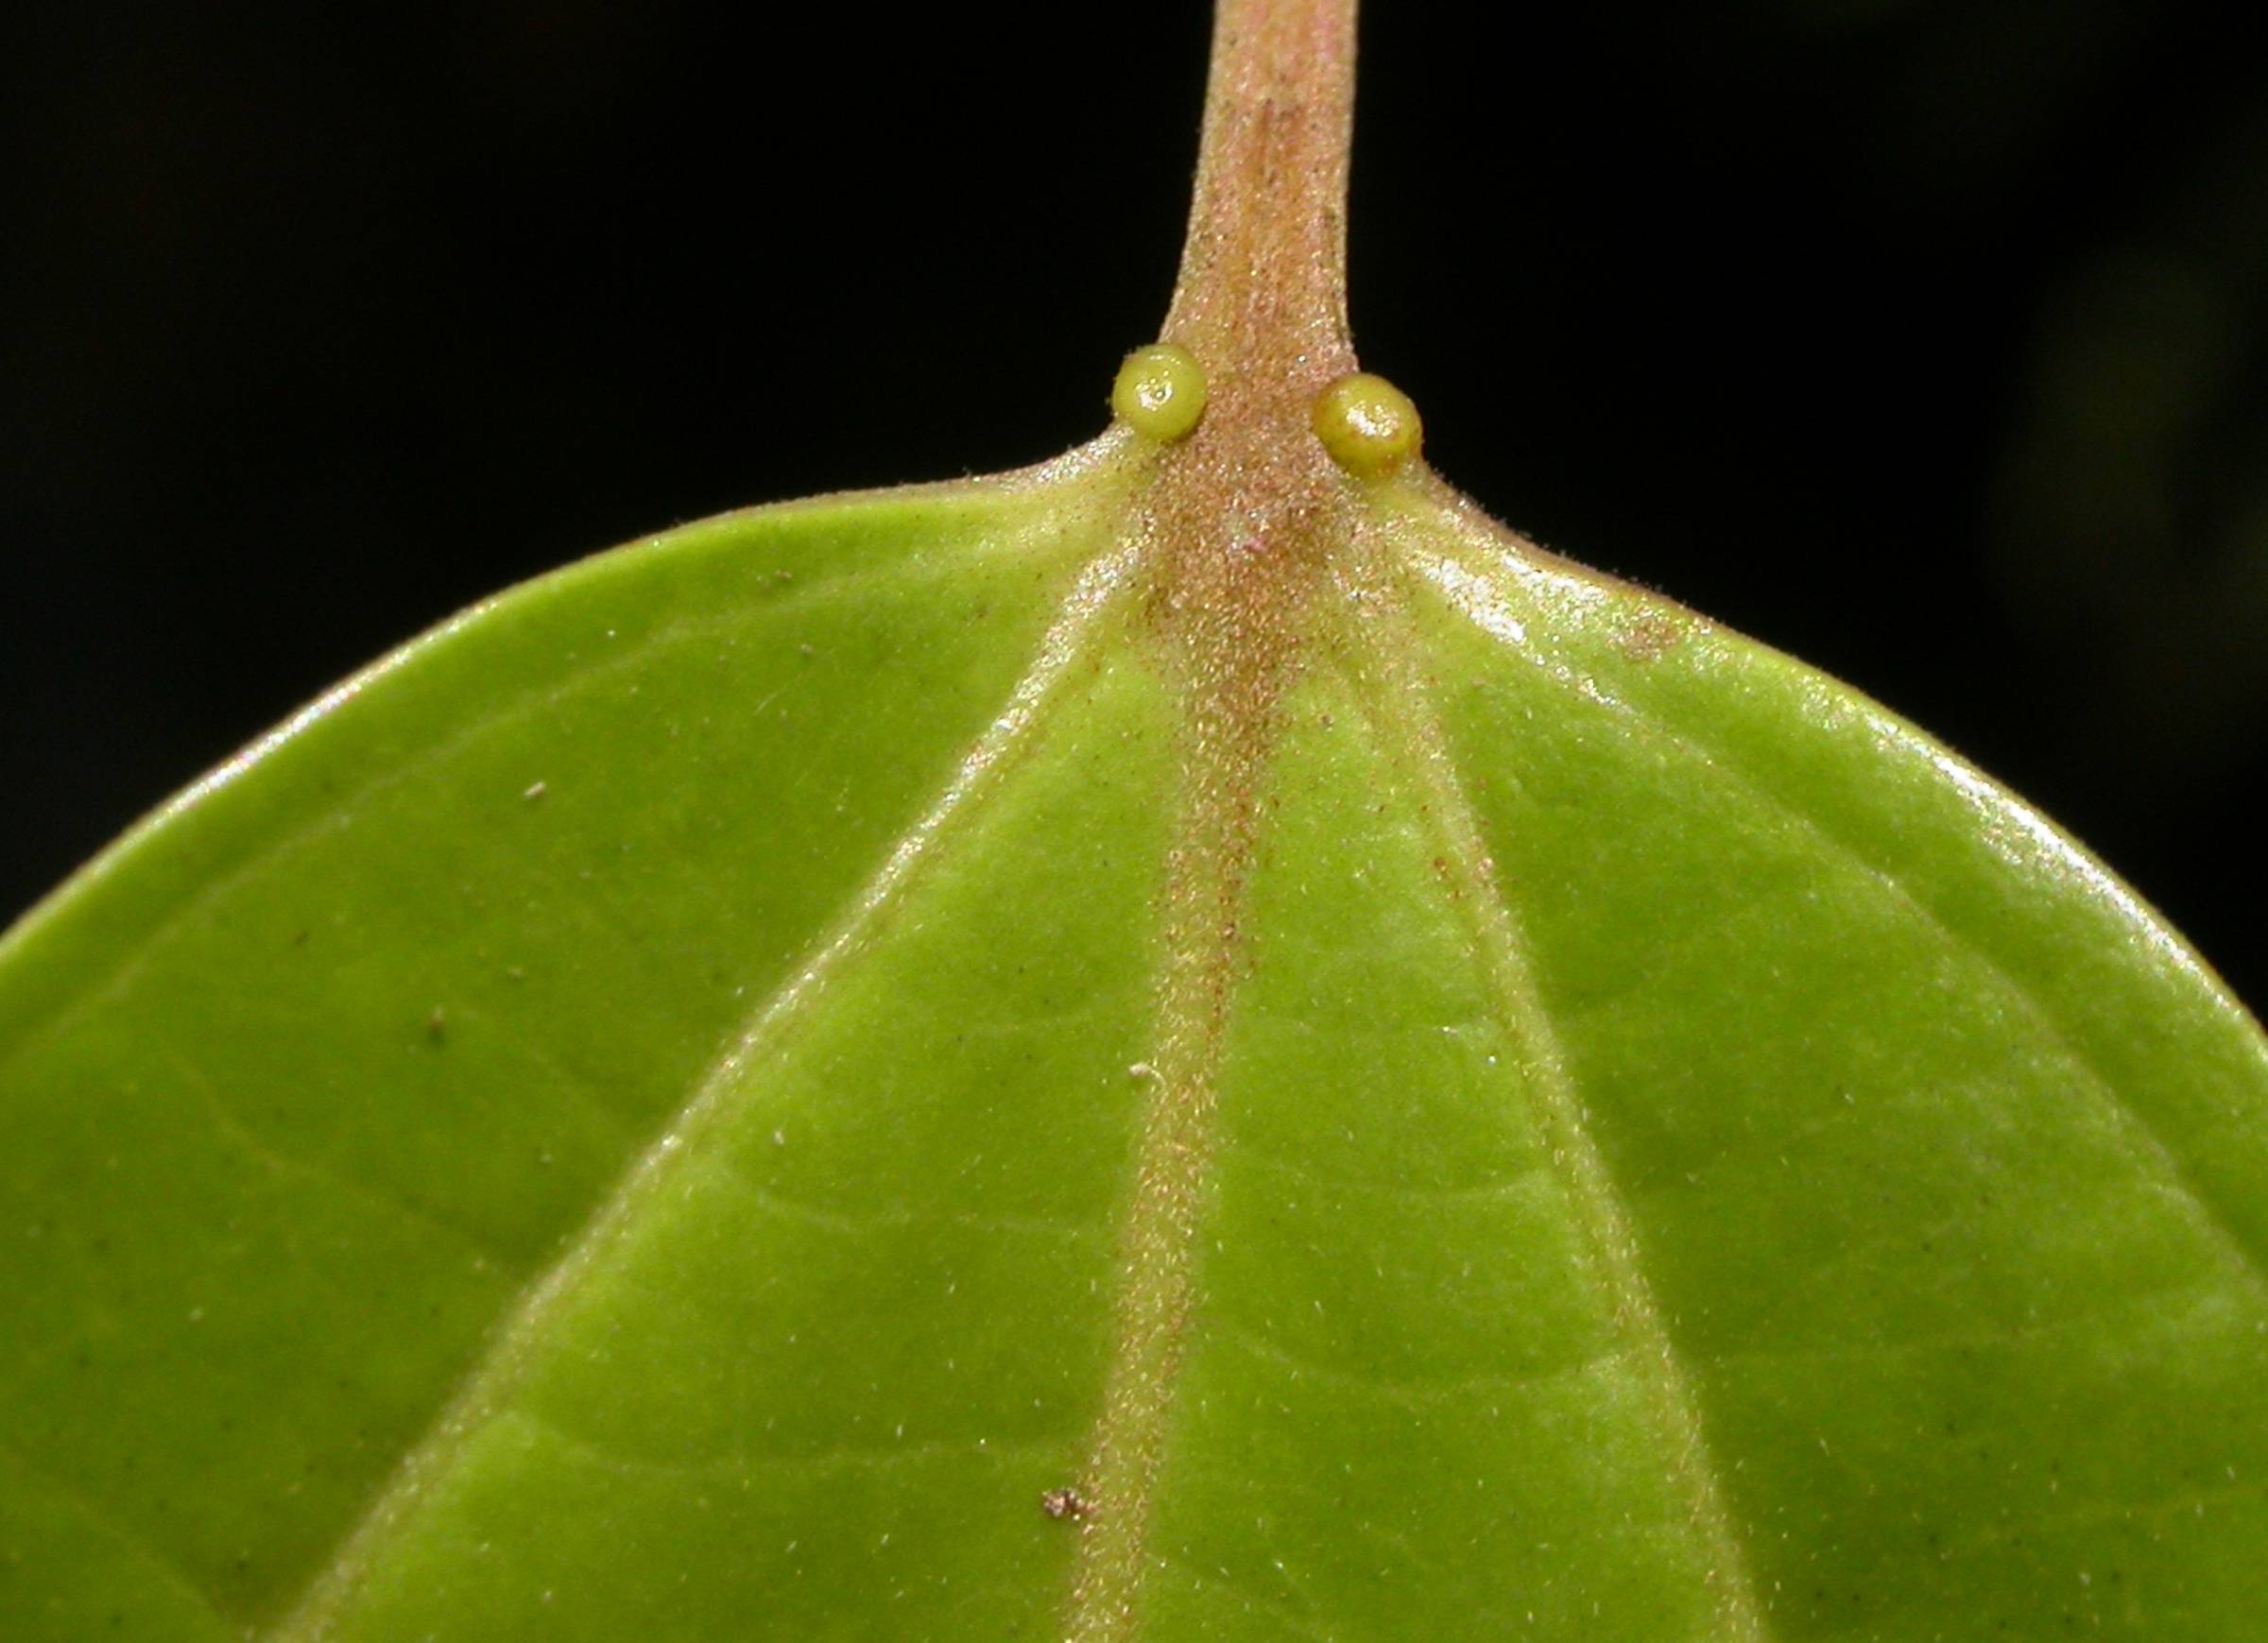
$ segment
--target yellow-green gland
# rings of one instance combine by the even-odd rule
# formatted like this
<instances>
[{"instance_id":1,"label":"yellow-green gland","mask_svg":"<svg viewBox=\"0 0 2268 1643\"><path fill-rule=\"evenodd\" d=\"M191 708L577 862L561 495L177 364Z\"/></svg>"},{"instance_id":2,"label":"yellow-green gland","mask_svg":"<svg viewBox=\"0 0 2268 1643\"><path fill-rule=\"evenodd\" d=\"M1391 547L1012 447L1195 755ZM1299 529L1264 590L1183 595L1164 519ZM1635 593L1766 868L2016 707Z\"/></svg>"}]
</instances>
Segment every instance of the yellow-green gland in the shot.
<instances>
[{"instance_id":1,"label":"yellow-green gland","mask_svg":"<svg viewBox=\"0 0 2268 1643\"><path fill-rule=\"evenodd\" d=\"M1317 396L1313 412L1313 429L1335 462L1358 478L1372 479L1387 476L1418 452L1422 436L1422 423L1413 401L1388 381L1371 373L1355 373L1338 380Z\"/></svg>"},{"instance_id":2,"label":"yellow-green gland","mask_svg":"<svg viewBox=\"0 0 2268 1643\"><path fill-rule=\"evenodd\" d=\"M1183 438L1195 428L1206 407L1208 389L1204 369L1187 351L1168 343L1138 350L1125 359L1115 380L1110 400L1115 415L1138 433L1153 439L1168 442Z\"/></svg>"}]
</instances>

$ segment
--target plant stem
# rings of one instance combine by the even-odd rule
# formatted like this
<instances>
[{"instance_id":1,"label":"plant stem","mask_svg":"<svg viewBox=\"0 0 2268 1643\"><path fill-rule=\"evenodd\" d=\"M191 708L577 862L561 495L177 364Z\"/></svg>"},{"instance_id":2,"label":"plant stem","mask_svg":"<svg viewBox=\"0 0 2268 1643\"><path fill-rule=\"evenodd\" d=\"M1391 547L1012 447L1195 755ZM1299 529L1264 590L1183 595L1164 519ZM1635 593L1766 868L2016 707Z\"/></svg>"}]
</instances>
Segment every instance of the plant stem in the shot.
<instances>
[{"instance_id":1,"label":"plant stem","mask_svg":"<svg viewBox=\"0 0 2268 1643\"><path fill-rule=\"evenodd\" d=\"M1304 395L1354 368L1345 301L1346 202L1354 86L1355 0L1219 0L1199 163L1179 278L1163 334L1200 359L1216 385L1235 394L1241 379L1258 376Z\"/></svg>"}]
</instances>

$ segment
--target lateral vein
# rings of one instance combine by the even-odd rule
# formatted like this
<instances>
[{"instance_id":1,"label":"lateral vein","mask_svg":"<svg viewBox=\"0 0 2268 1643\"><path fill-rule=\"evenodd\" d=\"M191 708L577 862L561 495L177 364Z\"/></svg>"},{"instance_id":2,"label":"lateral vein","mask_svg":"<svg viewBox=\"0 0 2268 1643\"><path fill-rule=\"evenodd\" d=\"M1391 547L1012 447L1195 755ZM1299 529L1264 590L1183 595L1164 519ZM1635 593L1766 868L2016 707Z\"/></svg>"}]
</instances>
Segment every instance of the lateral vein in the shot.
<instances>
[{"instance_id":1,"label":"lateral vein","mask_svg":"<svg viewBox=\"0 0 2268 1643\"><path fill-rule=\"evenodd\" d=\"M1773 1634L1709 1445L1694 1389L1646 1275L1641 1247L1595 1138L1563 1043L1537 985L1520 919L1499 884L1476 817L1461 783L1430 697L1408 663L1414 648L1399 590L1366 565L1356 621L1347 625L1363 664L1347 669L1369 723L1436 837L1451 897L1469 925L1482 981L1523 1056L1538 1137L1568 1193L1592 1275L1606 1295L1615 1327L1648 1387L1675 1483L1687 1501L1725 1643L1768 1643Z\"/></svg>"},{"instance_id":2,"label":"lateral vein","mask_svg":"<svg viewBox=\"0 0 2268 1643\"><path fill-rule=\"evenodd\" d=\"M865 945L882 917L900 899L945 830L985 791L1023 744L1126 579L1137 554L1123 543L1088 564L1043 638L1039 656L932 807L900 841L795 978L760 1003L671 1121L644 1150L553 1264L527 1287L461 1385L292 1610L266 1634L267 1643L313 1643L328 1634L386 1544L406 1520L419 1498L471 1438L503 1410L535 1354L548 1320L611 1249L702 1138L730 1118L749 1067L776 1045L834 972Z\"/></svg>"},{"instance_id":3,"label":"lateral vein","mask_svg":"<svg viewBox=\"0 0 2268 1643\"><path fill-rule=\"evenodd\" d=\"M2137 1104L2072 1031L2054 1003L1938 908L1902 876L1773 789L1744 762L1648 710L1592 688L1587 697L1636 732L1704 765L1733 789L1769 810L1877 886L1956 954L1973 962L2019 1012L2030 1018L2042 1038L2068 1061L2140 1161L2155 1174L2203 1241L2212 1247L2257 1303L2268 1306L2268 1261L2200 1178L2196 1166ZM1502 639L1503 614L1476 605L1474 590L1486 586L1491 601L1499 598L1505 541L1483 540L1485 577L1448 558L1420 564L1418 571L1469 617ZM2131 895L2101 867L2047 825L2030 817L2031 843L2123 904L2132 904ZM1937 773L1959 787L1972 804L2003 804L2006 796L1950 755L1931 752ZM2160 948L2183 975L2217 992L2220 985L2187 949L2171 940ZM1518 646L1525 661L1555 677L1566 677L1565 668ZM2149 920L2148 911L2134 903L2129 909L2137 919Z\"/></svg>"}]
</instances>

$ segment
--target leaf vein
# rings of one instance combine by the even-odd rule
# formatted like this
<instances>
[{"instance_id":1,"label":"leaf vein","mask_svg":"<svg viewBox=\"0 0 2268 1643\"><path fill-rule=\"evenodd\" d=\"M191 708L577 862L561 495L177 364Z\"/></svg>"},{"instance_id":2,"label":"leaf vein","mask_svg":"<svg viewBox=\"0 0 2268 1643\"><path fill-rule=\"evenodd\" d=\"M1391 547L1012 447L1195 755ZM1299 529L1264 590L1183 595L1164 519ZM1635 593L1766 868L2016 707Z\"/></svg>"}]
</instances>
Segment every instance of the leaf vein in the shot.
<instances>
[{"instance_id":1,"label":"leaf vein","mask_svg":"<svg viewBox=\"0 0 2268 1643\"><path fill-rule=\"evenodd\" d=\"M470 1436L500 1412L536 1348L545 1323L604 1255L619 1241L639 1208L694 1146L722 1122L749 1066L804 1016L824 981L859 952L949 824L957 820L1024 745L1128 579L1134 550L1120 545L1087 565L1041 641L1039 654L995 719L961 762L931 810L902 837L808 961L744 1021L686 1101L565 1246L559 1258L523 1292L437 1418L342 1542L337 1555L268 1634L269 1643L323 1637L387 1537L404 1522L428 1484Z\"/></svg>"},{"instance_id":2,"label":"leaf vein","mask_svg":"<svg viewBox=\"0 0 2268 1643\"><path fill-rule=\"evenodd\" d=\"M1451 900L1468 920L1483 982L1511 1041L1524 1046L1540 1141L1559 1172L1592 1263L1630 1357L1651 1392L1668 1443L1673 1475L1689 1496L1691 1528L1708 1563L1706 1576L1726 1638L1762 1643L1771 1636L1744 1541L1709 1445L1698 1398L1645 1272L1641 1250L1599 1147L1556 1027L1531 973L1521 919L1490 866L1477 819L1452 762L1432 701L1408 664L1416 646L1401 589L1357 585L1378 573L1358 563L1348 586L1349 630L1366 665L1345 667L1371 729L1415 794L1455 887Z\"/></svg>"},{"instance_id":3,"label":"leaf vein","mask_svg":"<svg viewBox=\"0 0 2268 1643\"><path fill-rule=\"evenodd\" d=\"M2081 1076L2137 1156L2145 1160L2188 1210L2191 1224L2263 1307L2268 1309L2268 1265L2196 1179L2193 1172L2161 1133L2081 1045L2043 993L2009 969L1981 942L1956 926L1894 870L1873 861L1859 847L1776 792L1744 763L1692 734L1595 687L1583 693L1593 703L1662 744L1681 751L1798 829L1879 886L1955 952L1971 960L2011 1003L2033 1020L2044 1040ZM1556 677L1564 671L1525 646L1496 634L1506 649ZM1445 587L1438 561L1418 566L1426 578Z\"/></svg>"},{"instance_id":4,"label":"leaf vein","mask_svg":"<svg viewBox=\"0 0 2268 1643\"><path fill-rule=\"evenodd\" d=\"M61 1501L111 1537L176 1589L217 1619L233 1634L241 1630L241 1623L179 1558L164 1549L144 1532L121 1521L109 1507L80 1486L66 1480L34 1460L14 1437L0 1429L0 1452L38 1487Z\"/></svg>"}]
</instances>

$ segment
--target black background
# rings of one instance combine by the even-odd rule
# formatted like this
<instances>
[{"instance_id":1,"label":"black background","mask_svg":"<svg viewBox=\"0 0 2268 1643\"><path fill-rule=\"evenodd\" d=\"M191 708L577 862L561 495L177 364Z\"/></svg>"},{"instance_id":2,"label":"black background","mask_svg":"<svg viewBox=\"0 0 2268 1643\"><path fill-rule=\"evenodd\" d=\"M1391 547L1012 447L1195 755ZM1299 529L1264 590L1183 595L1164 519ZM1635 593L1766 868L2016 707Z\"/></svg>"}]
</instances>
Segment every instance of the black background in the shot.
<instances>
[{"instance_id":1,"label":"black background","mask_svg":"<svg viewBox=\"0 0 2268 1643\"><path fill-rule=\"evenodd\" d=\"M36 3L0 15L0 924L151 804L349 669L470 600L608 543L745 502L1026 464L1093 434L1117 356L1152 335L1172 282L1200 97L1207 19L1197 5L868 9L495 0L448 9ZM2170 913L2256 1006L2268 995L2263 854L2245 796L2268 761L2268 59L2242 44L2229 6L2102 0L1823 0L1458 9L1379 1L1366 21L1353 207L1353 314L1366 359L1418 398L1435 464L1511 522L1846 676L2043 804Z\"/></svg>"}]
</instances>

